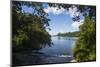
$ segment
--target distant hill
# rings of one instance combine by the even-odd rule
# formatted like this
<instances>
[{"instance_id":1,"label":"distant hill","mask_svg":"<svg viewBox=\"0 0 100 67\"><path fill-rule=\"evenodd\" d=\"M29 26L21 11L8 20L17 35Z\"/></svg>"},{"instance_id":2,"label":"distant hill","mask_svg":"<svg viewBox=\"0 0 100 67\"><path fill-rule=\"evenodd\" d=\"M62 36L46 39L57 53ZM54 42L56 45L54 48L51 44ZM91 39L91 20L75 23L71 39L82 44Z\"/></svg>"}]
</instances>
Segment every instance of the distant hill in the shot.
<instances>
[{"instance_id":1,"label":"distant hill","mask_svg":"<svg viewBox=\"0 0 100 67\"><path fill-rule=\"evenodd\" d=\"M59 33L55 36L65 36L74 37L78 37L79 35L79 31L74 31L76 32L71 32L63 33Z\"/></svg>"}]
</instances>

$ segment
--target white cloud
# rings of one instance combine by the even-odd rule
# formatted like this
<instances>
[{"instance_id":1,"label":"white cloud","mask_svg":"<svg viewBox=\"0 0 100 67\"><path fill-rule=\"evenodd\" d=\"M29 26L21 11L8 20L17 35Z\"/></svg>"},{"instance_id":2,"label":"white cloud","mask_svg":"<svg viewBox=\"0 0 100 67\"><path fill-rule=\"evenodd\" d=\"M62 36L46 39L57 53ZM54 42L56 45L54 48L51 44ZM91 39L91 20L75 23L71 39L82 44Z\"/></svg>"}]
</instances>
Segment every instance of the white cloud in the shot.
<instances>
[{"instance_id":1,"label":"white cloud","mask_svg":"<svg viewBox=\"0 0 100 67\"><path fill-rule=\"evenodd\" d=\"M80 22L76 21L72 23L72 27L78 30L80 25L82 25L84 20L80 20Z\"/></svg>"},{"instance_id":2,"label":"white cloud","mask_svg":"<svg viewBox=\"0 0 100 67\"><path fill-rule=\"evenodd\" d=\"M66 10L64 8L60 8L60 9L57 7L47 7L49 8L45 8L44 11L47 13L52 13L56 15L58 15L65 12Z\"/></svg>"},{"instance_id":3,"label":"white cloud","mask_svg":"<svg viewBox=\"0 0 100 67\"><path fill-rule=\"evenodd\" d=\"M77 7L73 6L69 8L69 10L67 14L70 14L71 17L77 16L81 15L79 14L81 13L76 11L78 10Z\"/></svg>"},{"instance_id":4,"label":"white cloud","mask_svg":"<svg viewBox=\"0 0 100 67\"><path fill-rule=\"evenodd\" d=\"M47 13L51 13L55 15L58 15L63 13L68 14L71 16L69 17L79 16L80 14L81 13L76 11L78 10L77 7L73 6L72 6L68 9L70 10L63 9L65 8L60 8L60 9L57 7L48 7L43 10Z\"/></svg>"}]
</instances>

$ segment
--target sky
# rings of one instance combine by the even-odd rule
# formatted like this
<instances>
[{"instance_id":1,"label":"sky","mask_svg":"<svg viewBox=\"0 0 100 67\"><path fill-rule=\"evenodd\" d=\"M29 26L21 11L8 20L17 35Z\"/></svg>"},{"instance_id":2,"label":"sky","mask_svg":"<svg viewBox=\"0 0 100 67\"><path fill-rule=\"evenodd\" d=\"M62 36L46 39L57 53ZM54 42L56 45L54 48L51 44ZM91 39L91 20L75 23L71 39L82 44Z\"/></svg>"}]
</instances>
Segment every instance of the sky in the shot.
<instances>
[{"instance_id":1,"label":"sky","mask_svg":"<svg viewBox=\"0 0 100 67\"><path fill-rule=\"evenodd\" d=\"M55 35L59 33L59 32L62 33L70 32L79 31L79 27L82 23L83 25L84 18L81 16L81 20L79 22L77 21L73 21L72 18L75 14L75 16L81 15L79 12L75 12L77 11L77 7L73 6L71 6L75 8L71 9L73 8L69 8L69 11L68 11L63 8L59 9L58 7L49 7L49 6L44 4L44 9L43 9L47 14L48 12L48 18L52 21L49 21L50 26L48 27L52 30L48 30L47 28L47 30L51 35ZM26 6L24 6L22 7L23 11L24 11L28 13L32 13L33 9Z\"/></svg>"}]
</instances>

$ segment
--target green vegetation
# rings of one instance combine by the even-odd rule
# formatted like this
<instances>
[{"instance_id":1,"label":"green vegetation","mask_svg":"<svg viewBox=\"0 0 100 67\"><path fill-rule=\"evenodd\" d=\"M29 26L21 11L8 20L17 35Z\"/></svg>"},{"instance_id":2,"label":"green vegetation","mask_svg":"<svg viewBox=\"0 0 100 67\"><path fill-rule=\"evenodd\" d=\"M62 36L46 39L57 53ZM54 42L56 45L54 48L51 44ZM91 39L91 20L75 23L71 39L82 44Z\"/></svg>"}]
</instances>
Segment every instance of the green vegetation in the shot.
<instances>
[{"instance_id":1,"label":"green vegetation","mask_svg":"<svg viewBox=\"0 0 100 67\"><path fill-rule=\"evenodd\" d=\"M92 20L89 20L91 19L87 16L86 16L84 22L85 23L80 26L80 35L76 43L76 45L74 49L74 55L75 59L79 62L90 61L95 61L96 59L96 22Z\"/></svg>"},{"instance_id":2,"label":"green vegetation","mask_svg":"<svg viewBox=\"0 0 100 67\"><path fill-rule=\"evenodd\" d=\"M18 1L13 1L12 4L12 48L13 46L12 50L13 52L20 51L18 52L25 50L23 51L27 50L25 51L30 50L37 50L41 49L41 48L46 46L46 45L50 46L51 44L51 37L47 31L46 32L46 27L49 26L48 20L49 22L50 20L46 17L48 16L43 10L43 4L41 3L36 3L30 2L20 1L22 2ZM33 13L30 13L22 12L22 6L32 7L31 8L33 9Z\"/></svg>"},{"instance_id":3,"label":"green vegetation","mask_svg":"<svg viewBox=\"0 0 100 67\"><path fill-rule=\"evenodd\" d=\"M79 35L79 31L75 31L77 32L73 32L63 33L58 33L57 36L63 36L74 37L78 37Z\"/></svg>"}]
</instances>

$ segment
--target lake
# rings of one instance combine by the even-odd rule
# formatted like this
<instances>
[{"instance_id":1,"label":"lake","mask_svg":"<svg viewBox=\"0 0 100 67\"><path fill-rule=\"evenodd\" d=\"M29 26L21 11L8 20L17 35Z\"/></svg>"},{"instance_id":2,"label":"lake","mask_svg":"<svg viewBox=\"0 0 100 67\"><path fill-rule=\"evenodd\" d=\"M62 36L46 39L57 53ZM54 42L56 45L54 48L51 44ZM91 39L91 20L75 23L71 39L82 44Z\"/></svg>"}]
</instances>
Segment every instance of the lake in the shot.
<instances>
[{"instance_id":1,"label":"lake","mask_svg":"<svg viewBox=\"0 0 100 67\"><path fill-rule=\"evenodd\" d=\"M73 57L73 51L72 50L75 45L75 42L77 38L75 37L63 37L59 36L55 36L51 38L53 43L53 45L51 47L47 46L39 51L47 55L51 56L55 56L62 57L63 56L64 57L68 56Z\"/></svg>"},{"instance_id":2,"label":"lake","mask_svg":"<svg viewBox=\"0 0 100 67\"><path fill-rule=\"evenodd\" d=\"M49 64L64 63L68 63L74 60L73 55L73 51L72 50L75 45L76 39L78 38L74 37L64 37L54 36L56 37L51 37L53 45L49 46L51 47L47 46L43 48L38 51L33 50L31 54L17 54L17 58L20 58L16 61L19 61L15 64L18 65L32 65L45 64ZM76 62L75 60L74 62Z\"/></svg>"},{"instance_id":3,"label":"lake","mask_svg":"<svg viewBox=\"0 0 100 67\"><path fill-rule=\"evenodd\" d=\"M61 63L65 63L69 62L67 63L72 62L76 62L73 57L73 48L75 45L76 39L78 38L74 37L63 37L59 36L61 37L57 36L55 36L51 38L52 40L53 45L51 47L47 46L46 47L41 49L41 51L40 49L38 54L37 55L34 51L33 54L34 57L35 55L35 59L33 60L35 60L34 64L46 64Z\"/></svg>"}]
</instances>

